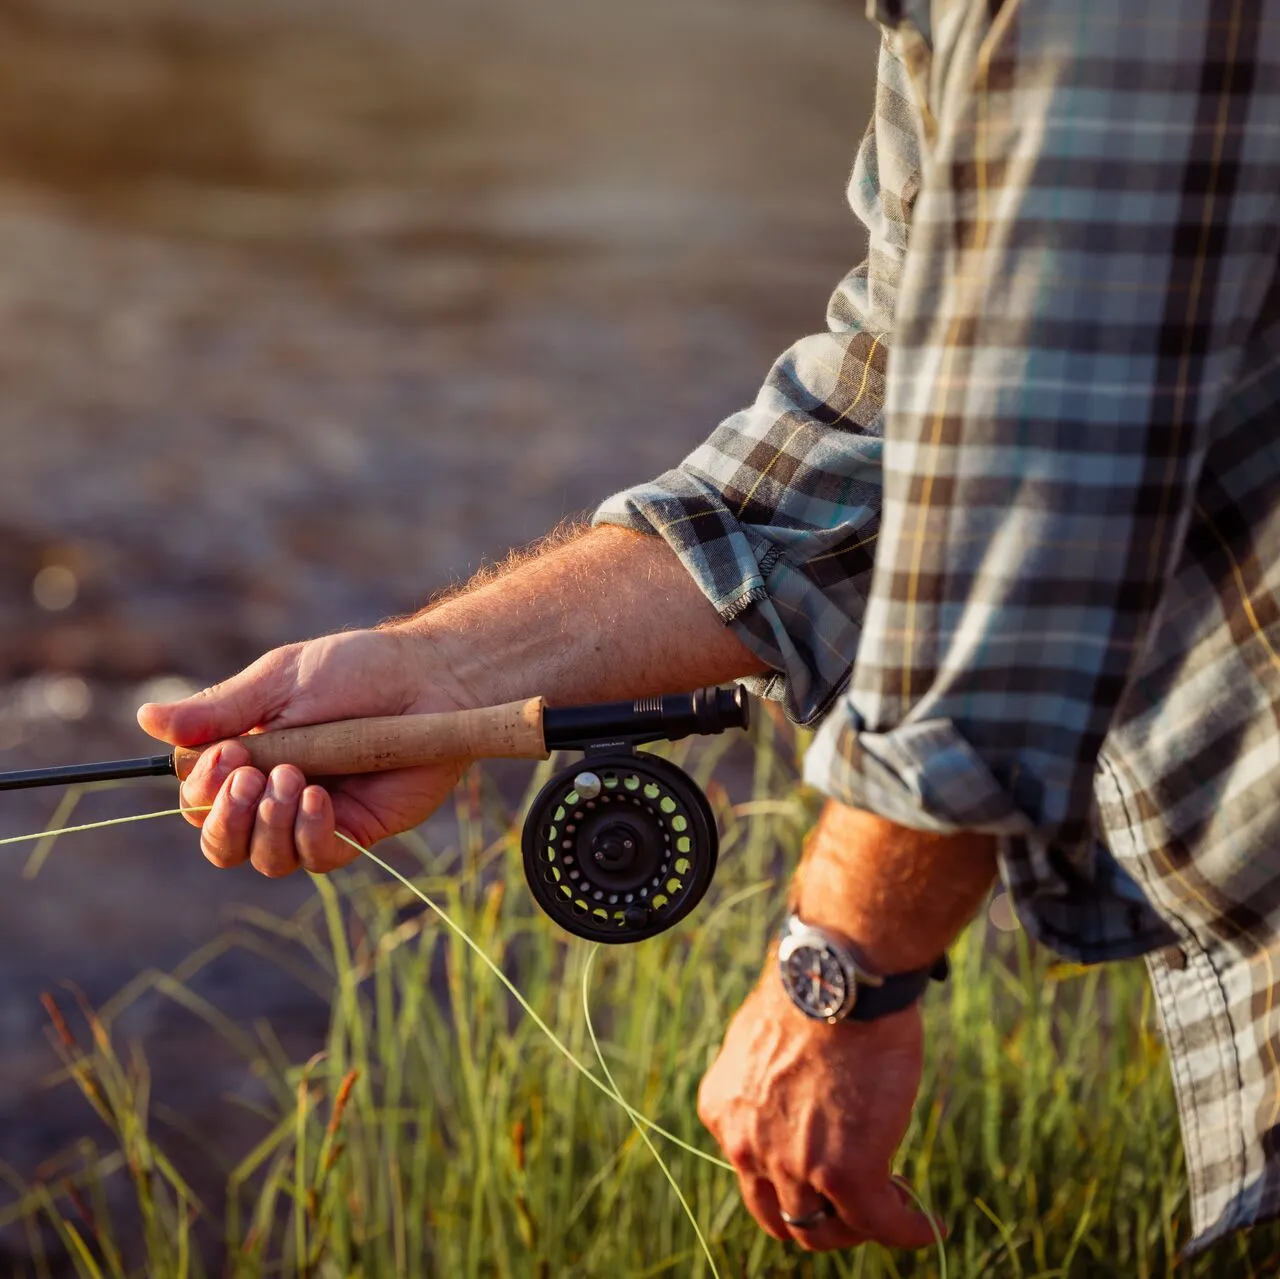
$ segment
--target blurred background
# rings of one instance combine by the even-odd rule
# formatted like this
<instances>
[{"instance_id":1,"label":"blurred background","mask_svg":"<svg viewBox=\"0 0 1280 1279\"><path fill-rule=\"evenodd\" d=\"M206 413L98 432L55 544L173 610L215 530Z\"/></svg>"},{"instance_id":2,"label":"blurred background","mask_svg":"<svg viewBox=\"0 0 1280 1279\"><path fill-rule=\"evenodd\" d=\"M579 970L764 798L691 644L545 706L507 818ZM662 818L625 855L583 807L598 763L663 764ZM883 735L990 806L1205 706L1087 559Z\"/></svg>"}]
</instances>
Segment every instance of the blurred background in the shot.
<instances>
[{"instance_id":1,"label":"blurred background","mask_svg":"<svg viewBox=\"0 0 1280 1279\"><path fill-rule=\"evenodd\" d=\"M414 609L435 590L618 488L666 469L752 394L776 353L822 323L827 293L864 250L842 190L870 108L876 35L853 0L429 0L218 0L0 0L0 770L152 752L132 719L136 704L216 680L277 643ZM0 1160L28 1178L93 1122L78 1093L57 1083L38 993L70 981L98 1004L147 967L169 968L226 926L234 907L292 911L309 886L208 868L188 827L174 820L64 838L44 861L27 846L0 848ZM220 1097L244 1085L239 1062L171 1002L144 998L121 1024L151 1059L157 1098L199 1134L238 1140ZM242 1026L268 1016L287 1051L304 1057L318 1046L327 1006L280 970L235 951L201 969L192 984ZM175 790L160 783L87 794L74 812L79 821L170 806ZM56 791L0 796L0 837L38 830L56 815ZM21 1232L2 1231L0 1249L21 1252Z\"/></svg>"}]
</instances>

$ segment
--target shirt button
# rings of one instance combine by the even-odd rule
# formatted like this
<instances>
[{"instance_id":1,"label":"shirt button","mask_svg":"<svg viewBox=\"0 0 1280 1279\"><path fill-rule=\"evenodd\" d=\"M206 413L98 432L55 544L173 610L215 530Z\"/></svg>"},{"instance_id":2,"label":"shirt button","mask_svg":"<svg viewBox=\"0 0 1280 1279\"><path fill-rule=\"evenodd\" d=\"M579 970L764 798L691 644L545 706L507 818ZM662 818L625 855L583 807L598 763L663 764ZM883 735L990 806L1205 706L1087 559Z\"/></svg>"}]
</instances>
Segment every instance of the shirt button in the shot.
<instances>
[{"instance_id":1,"label":"shirt button","mask_svg":"<svg viewBox=\"0 0 1280 1279\"><path fill-rule=\"evenodd\" d=\"M1187 966L1188 961L1186 953L1180 946L1171 945L1164 948L1160 953L1167 967L1174 971L1183 971Z\"/></svg>"}]
</instances>

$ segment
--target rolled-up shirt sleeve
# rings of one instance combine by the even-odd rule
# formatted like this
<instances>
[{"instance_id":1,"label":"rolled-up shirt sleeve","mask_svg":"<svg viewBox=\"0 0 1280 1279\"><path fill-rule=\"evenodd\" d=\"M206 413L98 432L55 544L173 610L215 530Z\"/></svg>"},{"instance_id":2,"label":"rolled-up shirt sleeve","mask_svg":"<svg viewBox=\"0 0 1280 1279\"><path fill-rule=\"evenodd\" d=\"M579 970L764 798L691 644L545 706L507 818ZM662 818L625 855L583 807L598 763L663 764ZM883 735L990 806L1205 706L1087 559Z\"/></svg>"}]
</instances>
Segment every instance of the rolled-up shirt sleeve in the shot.
<instances>
[{"instance_id":1,"label":"rolled-up shirt sleeve","mask_svg":"<svg viewBox=\"0 0 1280 1279\"><path fill-rule=\"evenodd\" d=\"M917 70L932 126L898 302L884 413L883 503L875 569L849 686L822 727L807 760L807 777L831 795L913 827L985 830L1027 838L1045 856L1091 845L1092 783L1100 749L1129 687L1182 547L1216 413L1276 268L1276 130L1242 118L1245 84L1231 82L1231 25L1210 6L1149 3L1112 7L1030 0L1018 5L957 5Z\"/></svg>"},{"instance_id":2,"label":"rolled-up shirt sleeve","mask_svg":"<svg viewBox=\"0 0 1280 1279\"><path fill-rule=\"evenodd\" d=\"M870 579L880 502L878 419L856 429L856 390L839 427L823 421L849 382L880 381L873 335L858 330L804 339L778 361L754 405L728 419L676 469L610 499L596 513L595 522L618 524L664 537L724 620L773 673L754 681L756 692L782 700L790 716L805 723L820 713L846 684Z\"/></svg>"},{"instance_id":3,"label":"rolled-up shirt sleeve","mask_svg":"<svg viewBox=\"0 0 1280 1279\"><path fill-rule=\"evenodd\" d=\"M869 232L868 258L838 285L827 311L827 331L801 339L774 364L753 405L725 420L677 469L607 499L593 519L661 536L670 544L723 619L773 673L751 682L757 692L782 701L790 717L807 724L828 708L848 682L870 583L879 518L882 409L890 328L914 191L918 188L918 153L906 69L887 46L881 50L874 115L857 156L849 188L850 204Z\"/></svg>"}]
</instances>

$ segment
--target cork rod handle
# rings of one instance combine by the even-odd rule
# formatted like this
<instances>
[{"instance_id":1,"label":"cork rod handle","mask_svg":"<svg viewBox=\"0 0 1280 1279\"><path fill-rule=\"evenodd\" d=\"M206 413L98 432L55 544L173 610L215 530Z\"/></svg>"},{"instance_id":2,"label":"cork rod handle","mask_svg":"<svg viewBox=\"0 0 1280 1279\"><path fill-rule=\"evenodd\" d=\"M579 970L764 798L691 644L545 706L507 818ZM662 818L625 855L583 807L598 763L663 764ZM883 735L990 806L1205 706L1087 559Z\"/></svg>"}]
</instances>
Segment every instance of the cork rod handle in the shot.
<instances>
[{"instance_id":1,"label":"cork rod handle","mask_svg":"<svg viewBox=\"0 0 1280 1279\"><path fill-rule=\"evenodd\" d=\"M543 698L537 697L521 702L455 712L347 720L247 735L236 739L248 749L253 765L264 772L283 762L300 767L308 779L393 770L449 760L480 758L545 758L549 755L543 735ZM184 781L206 747L178 747L174 752L174 772Z\"/></svg>"}]
</instances>

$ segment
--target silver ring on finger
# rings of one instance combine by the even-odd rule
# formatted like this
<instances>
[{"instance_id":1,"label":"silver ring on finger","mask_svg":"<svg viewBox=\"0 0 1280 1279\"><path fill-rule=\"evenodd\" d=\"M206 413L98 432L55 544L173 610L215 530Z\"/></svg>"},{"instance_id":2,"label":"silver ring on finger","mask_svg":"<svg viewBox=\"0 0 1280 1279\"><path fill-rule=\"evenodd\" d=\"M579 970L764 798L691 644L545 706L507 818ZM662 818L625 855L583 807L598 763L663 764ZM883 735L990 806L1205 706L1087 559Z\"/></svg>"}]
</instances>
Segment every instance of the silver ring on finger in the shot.
<instances>
[{"instance_id":1,"label":"silver ring on finger","mask_svg":"<svg viewBox=\"0 0 1280 1279\"><path fill-rule=\"evenodd\" d=\"M802 1230L814 1229L835 1215L834 1206L826 1196L819 1195L819 1205L815 1210L807 1214L794 1216L780 1209L781 1220L792 1228Z\"/></svg>"}]
</instances>

